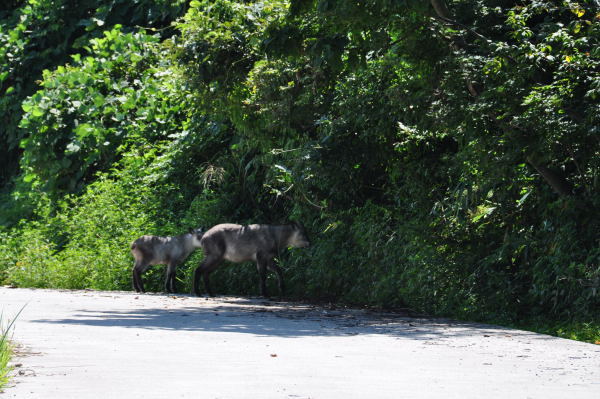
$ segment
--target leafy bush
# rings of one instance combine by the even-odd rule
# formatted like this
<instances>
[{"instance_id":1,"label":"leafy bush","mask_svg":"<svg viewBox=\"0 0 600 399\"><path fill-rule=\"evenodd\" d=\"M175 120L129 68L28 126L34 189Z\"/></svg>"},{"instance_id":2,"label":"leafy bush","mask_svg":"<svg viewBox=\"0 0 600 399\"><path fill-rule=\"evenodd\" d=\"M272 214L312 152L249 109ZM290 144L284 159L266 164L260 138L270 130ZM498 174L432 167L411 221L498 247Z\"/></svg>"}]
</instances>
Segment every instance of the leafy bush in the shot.
<instances>
[{"instance_id":1,"label":"leafy bush","mask_svg":"<svg viewBox=\"0 0 600 399\"><path fill-rule=\"evenodd\" d=\"M21 105L22 101L38 89L37 82L42 76L42 71L63 65L75 54L82 54L84 48L91 39L101 36L103 31L110 30L117 24L123 24L125 31L138 30L139 26L156 29L166 37L174 31L166 29L172 20L183 14L187 8L187 2L183 0L172 1L158 0L137 0L133 2L126 0L33 0L29 1L11 1L0 7L0 95L0 144L5 150L5 155L0 161L0 184L4 185L10 182L11 178L18 174L19 142L26 137L28 132L18 128L23 112Z\"/></svg>"},{"instance_id":2,"label":"leafy bush","mask_svg":"<svg viewBox=\"0 0 600 399\"><path fill-rule=\"evenodd\" d=\"M126 289L130 287L131 256L129 250L131 242L136 238L156 229L153 220L154 209L145 202L152 195L146 187L136 185L131 182L116 181L109 179L102 179L88 187L86 193L72 202L67 213L63 216L66 220L66 227L69 232L69 238L60 254L61 266L64 270L62 274L65 279L61 284L67 288L85 287L99 289Z\"/></svg>"},{"instance_id":3,"label":"leafy bush","mask_svg":"<svg viewBox=\"0 0 600 399\"><path fill-rule=\"evenodd\" d=\"M26 182L35 179L43 182L46 190L56 193L72 192L93 180L94 174L99 171L106 171L117 161L126 143L142 147L165 138L180 127L182 108L179 95L169 83L168 75L172 74L167 60L159 56L157 38L143 33L123 34L118 26L104 33L104 38L91 40L90 53L87 57L73 56L73 65L57 68L55 72L44 71L43 89L23 103L23 108L26 112L20 125L27 133L28 138L23 140L21 145L24 150L22 161Z\"/></svg>"},{"instance_id":4,"label":"leafy bush","mask_svg":"<svg viewBox=\"0 0 600 399\"><path fill-rule=\"evenodd\" d=\"M54 216L47 217L37 222L24 223L4 235L6 239L2 243L2 252L6 254L1 261L7 282L20 286L33 287L121 289L129 288L129 275L130 265L129 246L134 239L154 228L149 216L153 210L143 208L141 195L145 197L149 194L142 188L135 187L104 178L90 186L81 197L68 200Z\"/></svg>"},{"instance_id":5,"label":"leafy bush","mask_svg":"<svg viewBox=\"0 0 600 399\"><path fill-rule=\"evenodd\" d=\"M56 245L48 238L43 230L38 224L34 223L27 226L22 225L20 231L3 243L2 249L13 256L3 259L3 267L6 272L7 277L6 281L11 284L26 287L36 287L41 288L52 287L56 277L56 273L59 263L55 256L56 252Z\"/></svg>"}]
</instances>

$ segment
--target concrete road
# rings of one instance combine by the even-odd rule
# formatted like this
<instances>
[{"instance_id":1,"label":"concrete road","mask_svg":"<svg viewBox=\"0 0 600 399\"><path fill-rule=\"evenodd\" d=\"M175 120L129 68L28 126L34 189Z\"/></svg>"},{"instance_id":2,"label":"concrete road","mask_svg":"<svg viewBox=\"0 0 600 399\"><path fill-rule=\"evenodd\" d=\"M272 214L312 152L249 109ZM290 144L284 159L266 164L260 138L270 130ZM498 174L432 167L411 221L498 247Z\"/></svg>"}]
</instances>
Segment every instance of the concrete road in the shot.
<instances>
[{"instance_id":1,"label":"concrete road","mask_svg":"<svg viewBox=\"0 0 600 399\"><path fill-rule=\"evenodd\" d=\"M5 321L25 306L15 325L12 340L18 344L13 381L1 396L5 398L95 398L177 398L228 399L311 398L315 399L494 398L557 398L600 399L600 346L582 343L517 330L443 320L410 318L392 314L379 314L353 310L332 310L307 305L228 297L209 299L186 296L144 295L122 292L62 291L0 288L0 305Z\"/></svg>"}]
</instances>

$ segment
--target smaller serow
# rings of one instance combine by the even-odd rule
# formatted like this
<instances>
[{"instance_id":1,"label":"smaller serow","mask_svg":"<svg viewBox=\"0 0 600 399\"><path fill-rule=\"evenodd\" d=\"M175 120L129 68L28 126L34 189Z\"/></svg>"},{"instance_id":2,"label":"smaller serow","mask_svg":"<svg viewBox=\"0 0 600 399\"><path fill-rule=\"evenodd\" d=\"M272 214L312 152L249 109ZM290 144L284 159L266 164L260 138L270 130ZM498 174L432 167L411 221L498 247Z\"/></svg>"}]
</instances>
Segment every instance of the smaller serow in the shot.
<instances>
[{"instance_id":1,"label":"smaller serow","mask_svg":"<svg viewBox=\"0 0 600 399\"><path fill-rule=\"evenodd\" d=\"M134 241L131 246L131 252L135 260L132 274L133 288L138 292L144 292L143 282L141 275L152 265L167 264L165 283L165 292L175 292L175 278L177 266L185 261L191 253L200 247L203 234L202 228L197 229L192 229L187 233L182 235L165 237L148 235L143 236Z\"/></svg>"},{"instance_id":2,"label":"smaller serow","mask_svg":"<svg viewBox=\"0 0 600 399\"><path fill-rule=\"evenodd\" d=\"M223 260L238 263L249 261L256 262L260 280L260 291L262 296L267 297L266 280L266 269L276 272L280 296L283 296L284 286L282 269L274 263L274 258L280 254L281 250L289 247L304 248L310 245L304 227L296 222L288 225L262 225L256 224L245 226L234 224L219 224L206 231L201 240L201 244L205 258L195 271L193 283L193 292L200 297L199 282L203 277L206 292L211 296L215 296L209 285L209 275L220 266Z\"/></svg>"}]
</instances>

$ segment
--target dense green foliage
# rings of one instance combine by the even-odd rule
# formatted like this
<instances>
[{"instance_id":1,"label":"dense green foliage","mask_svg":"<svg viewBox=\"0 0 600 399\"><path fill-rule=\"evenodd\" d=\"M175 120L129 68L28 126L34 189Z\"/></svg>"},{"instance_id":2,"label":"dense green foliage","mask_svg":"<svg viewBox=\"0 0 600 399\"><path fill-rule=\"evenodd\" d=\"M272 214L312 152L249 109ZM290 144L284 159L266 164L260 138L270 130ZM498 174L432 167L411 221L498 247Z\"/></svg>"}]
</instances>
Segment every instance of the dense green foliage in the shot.
<instances>
[{"instance_id":1,"label":"dense green foliage","mask_svg":"<svg viewBox=\"0 0 600 399\"><path fill-rule=\"evenodd\" d=\"M130 30L137 26L159 29L169 26L172 20L183 13L187 7L185 0L82 0L14 0L5 2L0 8L0 123L0 146L6 149L5 154L0 161L0 184L5 185L15 172L21 153L18 149L21 138L26 138L26 133L18 127L22 116L21 102L38 89L38 82L44 69L53 69L69 61L71 55L80 53L89 43L91 39L101 36L105 30L117 24L127 24Z\"/></svg>"},{"instance_id":2,"label":"dense green foliage","mask_svg":"<svg viewBox=\"0 0 600 399\"><path fill-rule=\"evenodd\" d=\"M600 10L594 0L526 3L499 0L407 2L392 0L341 1L327 0L194 0L188 4L157 1L96 1L85 7L52 7L44 0L15 1L0 10L0 108L4 116L0 136L6 146L5 166L20 164L5 177L1 212L0 279L21 286L123 289L130 287L129 243L141 234L178 234L188 228L226 222L282 223L290 219L302 221L311 234L312 248L290 252L282 260L291 296L367 305L408 308L440 315L523 324L544 320L579 323L592 332L600 303L600 180ZM216 292L256 294L258 290L254 268L238 266L216 272ZM197 254L178 273L184 290L189 290L189 273L202 254ZM154 290L162 286L159 267L147 276Z\"/></svg>"}]
</instances>

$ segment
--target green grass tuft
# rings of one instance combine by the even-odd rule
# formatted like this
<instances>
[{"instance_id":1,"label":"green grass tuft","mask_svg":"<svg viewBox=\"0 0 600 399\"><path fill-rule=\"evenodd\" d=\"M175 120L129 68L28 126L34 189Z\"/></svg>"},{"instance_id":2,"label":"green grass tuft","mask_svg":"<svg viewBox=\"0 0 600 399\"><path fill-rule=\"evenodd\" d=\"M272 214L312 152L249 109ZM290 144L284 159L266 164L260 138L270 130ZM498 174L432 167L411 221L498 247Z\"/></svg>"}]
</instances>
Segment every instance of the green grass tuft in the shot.
<instances>
[{"instance_id":1,"label":"green grass tuft","mask_svg":"<svg viewBox=\"0 0 600 399\"><path fill-rule=\"evenodd\" d=\"M23 309L23 307L12 320L11 319L5 327L3 321L3 314L0 314L0 390L4 388L8 382L9 378L9 372L12 370L9 364L12 354L12 349L9 337L10 332L13 326L15 321Z\"/></svg>"}]
</instances>

